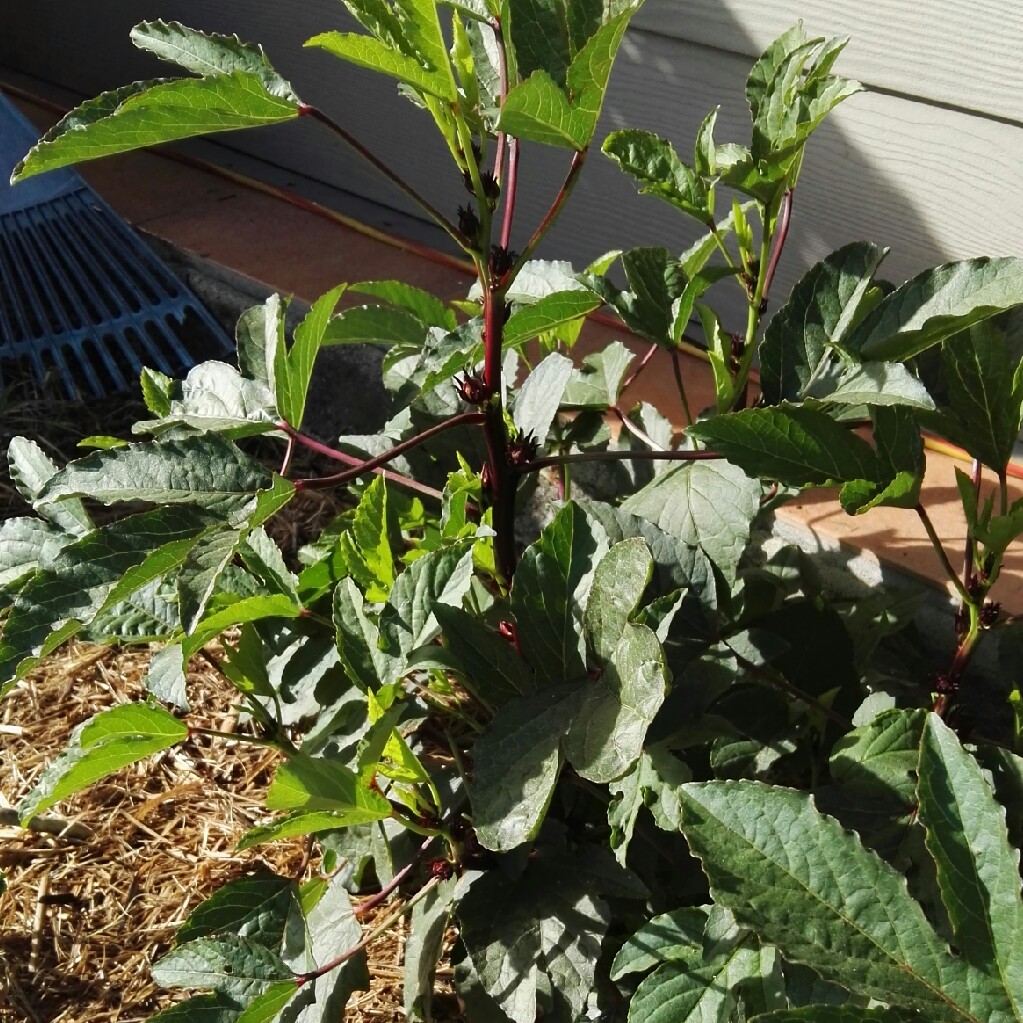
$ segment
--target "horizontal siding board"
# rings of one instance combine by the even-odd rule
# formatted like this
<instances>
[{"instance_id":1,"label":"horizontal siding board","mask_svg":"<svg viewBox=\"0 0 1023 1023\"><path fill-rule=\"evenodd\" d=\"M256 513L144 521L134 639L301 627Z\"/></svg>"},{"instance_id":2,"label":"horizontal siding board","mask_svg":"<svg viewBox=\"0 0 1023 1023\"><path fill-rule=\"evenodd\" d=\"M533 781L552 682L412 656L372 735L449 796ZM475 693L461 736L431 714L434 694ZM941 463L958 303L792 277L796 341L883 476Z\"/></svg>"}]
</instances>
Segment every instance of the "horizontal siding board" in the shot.
<instances>
[{"instance_id":1,"label":"horizontal siding board","mask_svg":"<svg viewBox=\"0 0 1023 1023\"><path fill-rule=\"evenodd\" d=\"M1023 128L889 95L867 94L845 102L812 140L796 198L792 234L776 279L774 307L808 266L847 241L866 238L892 247L885 274L897 282L934 263L982 254L1021 253L1023 206L1018 184L1023 158ZM127 44L127 28L142 16L158 13L264 42L272 59L307 101L320 104L451 216L466 196L444 148L428 130L424 115L398 96L392 82L300 46L314 32L345 24L335 0L310 0L300 8L222 0L205 4L199 21L186 0L151 0L144 12L135 0L106 0L102 32L76 1L53 0L5 12L11 31L0 32L0 62L88 93L155 73L156 64ZM706 110L721 102L718 140L749 141L749 124L743 90L749 59L641 30L626 35L597 138L623 126L644 127L672 138L685 156ZM572 200L541 253L583 264L609 248L662 244L678 252L693 240L697 228L658 200L636 196L633 185L594 147ZM305 123L224 136L225 144L321 182L397 208L409 209L403 198L326 132ZM547 208L568 169L568 154L561 149L525 146L513 244L520 245ZM726 314L731 330L742 325L740 301L730 302ZM45 22L46 47L23 45Z\"/></svg>"},{"instance_id":2,"label":"horizontal siding board","mask_svg":"<svg viewBox=\"0 0 1023 1023\"><path fill-rule=\"evenodd\" d=\"M802 18L809 34L852 37L841 59L840 71L875 88L1023 123L1023 3L1013 0L778 0L661 0L647 0L634 19L634 25L645 30L753 58L790 25Z\"/></svg>"}]
</instances>

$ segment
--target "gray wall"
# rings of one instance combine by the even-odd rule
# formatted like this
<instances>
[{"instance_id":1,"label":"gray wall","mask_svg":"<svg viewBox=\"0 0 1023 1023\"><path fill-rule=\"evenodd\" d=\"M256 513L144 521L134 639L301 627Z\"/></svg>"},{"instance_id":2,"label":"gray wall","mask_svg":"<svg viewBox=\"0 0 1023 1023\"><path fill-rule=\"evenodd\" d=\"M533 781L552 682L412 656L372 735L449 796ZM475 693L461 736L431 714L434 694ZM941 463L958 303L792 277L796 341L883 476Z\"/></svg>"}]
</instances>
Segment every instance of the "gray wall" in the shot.
<instances>
[{"instance_id":1,"label":"gray wall","mask_svg":"<svg viewBox=\"0 0 1023 1023\"><path fill-rule=\"evenodd\" d=\"M837 70L863 81L873 91L847 101L812 140L796 200L792 233L775 288L787 290L807 266L847 241L865 237L892 248L885 275L899 281L930 264L982 254L1019 254L1023 247L1023 5L1019 0L812 0L798 4L789 0L648 0L625 39L597 138L622 126L644 127L671 138L683 154L690 151L694 132L708 110L721 103L717 139L749 142L743 86L748 67L767 42L800 16L810 32L853 35ZM159 74L162 66L133 50L127 36L132 23L159 16L260 41L306 101L323 106L451 214L464 195L441 147L424 129L423 116L397 95L391 80L341 64L322 51L302 50L302 41L321 30L350 27L338 0L309 0L291 4L261 0L108 0L89 5L76 0L7 0L0 8L0 80L4 67L89 95L131 79ZM549 238L545 254L584 263L609 248L661 243L678 252L694 238L694 229L658 200L637 197L630 183L598 152L593 153L568 211ZM222 137L220 156L228 163L242 153L285 171L291 182L324 196L313 182L341 191L325 194L343 208L345 191L402 210L403 199L317 126L303 123ZM523 154L518 243L542 214L564 175L568 158L563 151L531 147Z\"/></svg>"}]
</instances>

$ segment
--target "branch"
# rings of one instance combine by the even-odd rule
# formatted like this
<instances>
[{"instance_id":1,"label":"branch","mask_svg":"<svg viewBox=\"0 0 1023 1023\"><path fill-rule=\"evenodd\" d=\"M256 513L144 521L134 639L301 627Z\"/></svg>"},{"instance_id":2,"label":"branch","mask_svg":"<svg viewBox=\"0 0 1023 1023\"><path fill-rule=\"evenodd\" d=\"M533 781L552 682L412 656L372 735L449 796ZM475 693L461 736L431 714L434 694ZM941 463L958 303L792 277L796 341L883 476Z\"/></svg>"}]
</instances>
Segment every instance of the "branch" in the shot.
<instances>
[{"instance_id":1,"label":"branch","mask_svg":"<svg viewBox=\"0 0 1023 1023\"><path fill-rule=\"evenodd\" d=\"M683 379L680 362L680 355L678 349L673 349L671 353L673 374L683 411L687 421L687 425L693 425L693 419L688 401Z\"/></svg>"},{"instance_id":2,"label":"branch","mask_svg":"<svg viewBox=\"0 0 1023 1023\"><path fill-rule=\"evenodd\" d=\"M509 279L513 279L518 270L528 259L539 243L557 218L575 186L586 159L587 148L575 152L565 180L545 216L522 251L509 275Z\"/></svg>"},{"instance_id":3,"label":"branch","mask_svg":"<svg viewBox=\"0 0 1023 1023\"><path fill-rule=\"evenodd\" d=\"M359 463L349 470L331 476L293 481L296 489L319 489L339 486L351 481L368 472L373 471L419 445L452 428L467 424L478 424L484 421L484 414L479 412L465 412L452 417L393 447L384 453Z\"/></svg>"},{"instance_id":4,"label":"branch","mask_svg":"<svg viewBox=\"0 0 1023 1023\"><path fill-rule=\"evenodd\" d=\"M628 418L618 405L613 405L609 409L619 420L624 428L628 430L634 436L654 451L661 452L666 450L637 425Z\"/></svg>"},{"instance_id":5,"label":"branch","mask_svg":"<svg viewBox=\"0 0 1023 1023\"><path fill-rule=\"evenodd\" d=\"M419 864L437 836L427 837L410 861L394 875L390 882L382 887L380 891L370 896L355 909L355 915L359 917L363 916L382 902L406 880Z\"/></svg>"},{"instance_id":6,"label":"branch","mask_svg":"<svg viewBox=\"0 0 1023 1023\"><path fill-rule=\"evenodd\" d=\"M953 584L963 602L964 606L972 605L972 601L966 587L960 579L947 554L925 508L919 503L915 510L923 525L930 541L947 575Z\"/></svg>"},{"instance_id":7,"label":"branch","mask_svg":"<svg viewBox=\"0 0 1023 1023\"><path fill-rule=\"evenodd\" d=\"M499 240L499 245L507 251L509 247L516 200L519 150L518 139L513 136L509 139L504 131L497 134L497 144L494 168L495 177L501 185L501 189L504 200L503 220ZM499 77L499 107L503 108L509 88L507 60L502 24L498 17L491 24L497 45ZM508 168L507 179L504 174L504 154L506 145L508 150Z\"/></svg>"},{"instance_id":8,"label":"branch","mask_svg":"<svg viewBox=\"0 0 1023 1023\"><path fill-rule=\"evenodd\" d=\"M775 241L767 269L761 294L761 301L766 300L779 262L785 245L790 224L794 190L790 187L785 193L780 214Z\"/></svg>"},{"instance_id":9,"label":"branch","mask_svg":"<svg viewBox=\"0 0 1023 1023\"><path fill-rule=\"evenodd\" d=\"M654 460L677 461L722 460L725 456L718 452L704 450L662 451L609 450L545 456L515 467L516 471L523 474L541 469L549 466L569 464L579 462L617 460Z\"/></svg>"},{"instance_id":10,"label":"branch","mask_svg":"<svg viewBox=\"0 0 1023 1023\"><path fill-rule=\"evenodd\" d=\"M303 104L300 108L300 115L311 117L328 128L415 203L432 219L467 253L472 254L473 250L469 239L453 224L387 164L373 153L344 128L316 107Z\"/></svg>"},{"instance_id":11,"label":"branch","mask_svg":"<svg viewBox=\"0 0 1023 1023\"><path fill-rule=\"evenodd\" d=\"M647 366L658 349L659 346L656 342L651 344L649 349L644 355L634 370L624 379L619 388L619 394L624 393L635 381Z\"/></svg>"},{"instance_id":12,"label":"branch","mask_svg":"<svg viewBox=\"0 0 1023 1023\"><path fill-rule=\"evenodd\" d=\"M364 459L333 448L297 431L284 421L277 423L278 429L288 434L289 439L328 458L353 466L362 466ZM378 468L373 470L376 474L383 476L385 480L428 497L438 500L444 499L442 492L396 472Z\"/></svg>"}]
</instances>

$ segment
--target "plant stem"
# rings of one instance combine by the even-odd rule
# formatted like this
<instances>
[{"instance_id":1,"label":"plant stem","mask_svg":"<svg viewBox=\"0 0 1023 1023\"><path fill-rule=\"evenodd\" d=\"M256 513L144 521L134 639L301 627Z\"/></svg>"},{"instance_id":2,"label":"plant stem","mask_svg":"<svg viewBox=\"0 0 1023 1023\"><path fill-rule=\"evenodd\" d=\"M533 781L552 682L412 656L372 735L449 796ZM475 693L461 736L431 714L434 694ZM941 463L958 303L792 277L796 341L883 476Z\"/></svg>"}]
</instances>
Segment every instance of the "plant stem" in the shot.
<instances>
[{"instance_id":1,"label":"plant stem","mask_svg":"<svg viewBox=\"0 0 1023 1023\"><path fill-rule=\"evenodd\" d=\"M683 379L680 362L680 354L677 349L673 349L671 354L673 374L685 417L687 426L692 425L693 419L688 401Z\"/></svg>"},{"instance_id":2,"label":"plant stem","mask_svg":"<svg viewBox=\"0 0 1023 1023\"><path fill-rule=\"evenodd\" d=\"M199 735L227 740L276 750L289 756L297 752L294 748L289 750L286 745L278 740L270 739L234 732L225 732L198 726L187 725L190 736Z\"/></svg>"},{"instance_id":3,"label":"plant stem","mask_svg":"<svg viewBox=\"0 0 1023 1023\"><path fill-rule=\"evenodd\" d=\"M309 116L329 129L416 204L450 236L462 250L472 255L473 250L470 242L457 227L453 224L386 163L374 154L348 131L316 107L303 105L299 109L300 115Z\"/></svg>"},{"instance_id":4,"label":"plant stem","mask_svg":"<svg viewBox=\"0 0 1023 1023\"><path fill-rule=\"evenodd\" d=\"M622 382L619 388L619 395L623 394L635 381L643 371L656 353L659 347L658 343L652 343L637 365Z\"/></svg>"},{"instance_id":5,"label":"plant stem","mask_svg":"<svg viewBox=\"0 0 1023 1023\"><path fill-rule=\"evenodd\" d=\"M299 986L320 977L342 965L365 948L388 930L406 914L434 888L439 884L440 879L431 879L412 897L370 931L360 942L334 959L312 971L302 974L296 974L295 979Z\"/></svg>"},{"instance_id":6,"label":"plant stem","mask_svg":"<svg viewBox=\"0 0 1023 1023\"><path fill-rule=\"evenodd\" d=\"M278 428L289 435L290 440L328 458L356 467L364 464L364 459L330 447L306 435L300 433L286 423L280 421ZM376 467L373 472L384 477L387 481L437 500L443 500L442 492L396 472Z\"/></svg>"},{"instance_id":7,"label":"plant stem","mask_svg":"<svg viewBox=\"0 0 1023 1023\"><path fill-rule=\"evenodd\" d=\"M968 529L964 549L962 580L963 586L969 589L974 572L974 563L975 541L970 531ZM980 461L975 458L972 463L971 470L971 480L973 491L974 508L978 505L982 474L982 467Z\"/></svg>"},{"instance_id":8,"label":"plant stem","mask_svg":"<svg viewBox=\"0 0 1023 1023\"><path fill-rule=\"evenodd\" d=\"M626 416L618 405L610 406L609 411L613 413L619 420L624 428L654 451L665 451L665 449L655 441L644 431Z\"/></svg>"},{"instance_id":9,"label":"plant stem","mask_svg":"<svg viewBox=\"0 0 1023 1023\"><path fill-rule=\"evenodd\" d=\"M283 478L287 478L293 457L295 448L295 437L289 433L285 453L282 459L281 467L278 474Z\"/></svg>"},{"instance_id":10,"label":"plant stem","mask_svg":"<svg viewBox=\"0 0 1023 1023\"><path fill-rule=\"evenodd\" d=\"M494 170L495 176L501 185L504 204L503 217L499 243L502 248L509 249L516 200L519 151L518 139L514 137L508 138L504 132L500 132L497 137L497 145ZM497 45L499 78L499 106L503 108L509 88L507 60L502 24L498 17L491 24ZM506 145L508 152L508 163L507 178L504 174L504 153Z\"/></svg>"},{"instance_id":11,"label":"plant stem","mask_svg":"<svg viewBox=\"0 0 1023 1023\"><path fill-rule=\"evenodd\" d=\"M483 413L475 412L464 412L456 415L396 445L382 454L361 462L349 470L326 477L295 480L295 489L320 489L343 485L379 467L448 430L462 425L482 423L485 417Z\"/></svg>"},{"instance_id":12,"label":"plant stem","mask_svg":"<svg viewBox=\"0 0 1023 1023\"><path fill-rule=\"evenodd\" d=\"M513 278L521 266L528 260L532 253L555 221L574 188L586 159L587 148L574 152L572 162L564 182L543 219L527 243L516 263L509 277Z\"/></svg>"},{"instance_id":13,"label":"plant stem","mask_svg":"<svg viewBox=\"0 0 1023 1023\"><path fill-rule=\"evenodd\" d=\"M605 450L553 455L541 457L516 467L516 471L522 474L535 471L549 466L564 465L581 462L608 460L654 460L677 461L718 460L725 458L720 452L704 450L639 451L631 450Z\"/></svg>"},{"instance_id":14,"label":"plant stem","mask_svg":"<svg viewBox=\"0 0 1023 1023\"><path fill-rule=\"evenodd\" d=\"M970 595L952 564L946 552L925 508L918 503L915 510L923 525L930 541L948 577L952 582L965 605L969 605L971 601Z\"/></svg>"},{"instance_id":15,"label":"plant stem","mask_svg":"<svg viewBox=\"0 0 1023 1023\"><path fill-rule=\"evenodd\" d=\"M355 909L355 916L361 917L381 903L405 881L421 862L425 854L438 836L430 836L422 844L408 864L395 873L390 882L383 886L380 891L370 896Z\"/></svg>"},{"instance_id":16,"label":"plant stem","mask_svg":"<svg viewBox=\"0 0 1023 1023\"><path fill-rule=\"evenodd\" d=\"M791 217L794 189L790 188L785 191L774 239L774 245L765 275L762 292L762 300L766 301L787 239Z\"/></svg>"}]
</instances>

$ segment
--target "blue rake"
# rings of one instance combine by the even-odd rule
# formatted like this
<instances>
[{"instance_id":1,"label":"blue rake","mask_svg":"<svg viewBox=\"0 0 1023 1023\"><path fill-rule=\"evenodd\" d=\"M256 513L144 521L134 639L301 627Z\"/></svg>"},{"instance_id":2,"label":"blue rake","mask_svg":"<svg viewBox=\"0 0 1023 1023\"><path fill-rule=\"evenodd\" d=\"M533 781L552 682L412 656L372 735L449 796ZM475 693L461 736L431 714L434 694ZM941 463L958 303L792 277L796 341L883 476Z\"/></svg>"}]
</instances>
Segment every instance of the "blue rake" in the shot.
<instances>
[{"instance_id":1,"label":"blue rake","mask_svg":"<svg viewBox=\"0 0 1023 1023\"><path fill-rule=\"evenodd\" d=\"M39 131L0 92L0 390L3 385L2 363L11 359L29 367L40 383L57 371L70 397L97 396L129 389L145 364L173 376L195 364L197 359L230 350L231 341L194 295L74 171L62 168L12 186L8 183L14 166L37 140Z\"/></svg>"}]
</instances>

